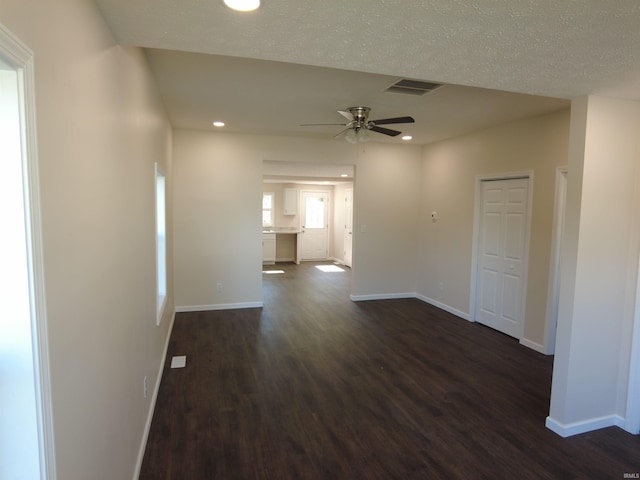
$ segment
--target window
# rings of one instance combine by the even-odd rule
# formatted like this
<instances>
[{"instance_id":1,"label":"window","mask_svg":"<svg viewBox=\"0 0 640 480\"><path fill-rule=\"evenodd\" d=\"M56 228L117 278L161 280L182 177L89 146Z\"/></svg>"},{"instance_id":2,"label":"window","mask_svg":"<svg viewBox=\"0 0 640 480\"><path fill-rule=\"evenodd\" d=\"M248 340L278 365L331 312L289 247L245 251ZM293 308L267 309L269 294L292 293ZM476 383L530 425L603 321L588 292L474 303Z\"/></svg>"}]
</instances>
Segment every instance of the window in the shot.
<instances>
[{"instance_id":1,"label":"window","mask_svg":"<svg viewBox=\"0 0 640 480\"><path fill-rule=\"evenodd\" d=\"M305 228L309 229L316 228L320 229L325 228L325 214L326 210L325 208L324 197L320 195L315 195L312 193L308 196L305 195Z\"/></svg>"},{"instance_id":2,"label":"window","mask_svg":"<svg viewBox=\"0 0 640 480\"><path fill-rule=\"evenodd\" d=\"M274 226L274 193L270 192L264 192L263 195L262 207L263 211L262 220L262 226Z\"/></svg>"},{"instance_id":3,"label":"window","mask_svg":"<svg viewBox=\"0 0 640 480\"><path fill-rule=\"evenodd\" d=\"M166 234L166 179L164 173L156 162L155 167L155 199L156 221L156 264L157 286L157 324L160 324L162 317L167 295L167 289Z\"/></svg>"}]
</instances>

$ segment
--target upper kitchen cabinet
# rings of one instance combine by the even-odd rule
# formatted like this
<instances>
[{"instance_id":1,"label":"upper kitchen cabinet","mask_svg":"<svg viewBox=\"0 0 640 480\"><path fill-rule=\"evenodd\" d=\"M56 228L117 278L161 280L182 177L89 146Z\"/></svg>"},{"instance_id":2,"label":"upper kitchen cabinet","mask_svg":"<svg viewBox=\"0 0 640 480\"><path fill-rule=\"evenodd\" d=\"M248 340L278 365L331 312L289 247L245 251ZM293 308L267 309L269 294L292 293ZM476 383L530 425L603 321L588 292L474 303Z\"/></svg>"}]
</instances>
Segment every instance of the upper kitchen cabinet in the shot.
<instances>
[{"instance_id":1,"label":"upper kitchen cabinet","mask_svg":"<svg viewBox=\"0 0 640 480\"><path fill-rule=\"evenodd\" d=\"M298 190L294 188L285 188L284 191L284 206L283 215L298 215Z\"/></svg>"}]
</instances>

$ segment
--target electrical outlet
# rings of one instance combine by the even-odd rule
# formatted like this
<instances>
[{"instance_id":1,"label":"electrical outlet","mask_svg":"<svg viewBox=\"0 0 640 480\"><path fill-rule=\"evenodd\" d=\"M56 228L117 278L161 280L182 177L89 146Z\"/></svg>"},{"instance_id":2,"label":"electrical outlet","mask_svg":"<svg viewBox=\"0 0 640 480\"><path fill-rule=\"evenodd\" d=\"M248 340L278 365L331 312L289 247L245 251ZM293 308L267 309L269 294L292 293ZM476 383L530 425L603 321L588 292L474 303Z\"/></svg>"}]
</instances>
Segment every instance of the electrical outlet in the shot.
<instances>
[{"instance_id":1,"label":"electrical outlet","mask_svg":"<svg viewBox=\"0 0 640 480\"><path fill-rule=\"evenodd\" d=\"M217 283L216 286L216 291L218 292L222 292L223 290L223 288L222 283Z\"/></svg>"},{"instance_id":2,"label":"electrical outlet","mask_svg":"<svg viewBox=\"0 0 640 480\"><path fill-rule=\"evenodd\" d=\"M143 382L143 392L144 398L147 398L148 394L148 378L149 377L145 376Z\"/></svg>"}]
</instances>

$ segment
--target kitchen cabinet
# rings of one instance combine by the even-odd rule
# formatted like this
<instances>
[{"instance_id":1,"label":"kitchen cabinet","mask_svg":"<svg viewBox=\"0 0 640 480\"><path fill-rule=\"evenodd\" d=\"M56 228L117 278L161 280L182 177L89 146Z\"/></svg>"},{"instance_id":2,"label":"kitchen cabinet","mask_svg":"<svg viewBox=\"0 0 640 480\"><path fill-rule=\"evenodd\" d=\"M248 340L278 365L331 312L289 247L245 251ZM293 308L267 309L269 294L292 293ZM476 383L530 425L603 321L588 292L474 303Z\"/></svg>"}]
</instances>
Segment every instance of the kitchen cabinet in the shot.
<instances>
[{"instance_id":1,"label":"kitchen cabinet","mask_svg":"<svg viewBox=\"0 0 640 480\"><path fill-rule=\"evenodd\" d=\"M276 233L262 233L262 244L263 260L263 264L275 264L276 256Z\"/></svg>"},{"instance_id":2,"label":"kitchen cabinet","mask_svg":"<svg viewBox=\"0 0 640 480\"><path fill-rule=\"evenodd\" d=\"M294 188L285 188L284 191L284 205L283 214L292 216L298 214L298 190Z\"/></svg>"}]
</instances>

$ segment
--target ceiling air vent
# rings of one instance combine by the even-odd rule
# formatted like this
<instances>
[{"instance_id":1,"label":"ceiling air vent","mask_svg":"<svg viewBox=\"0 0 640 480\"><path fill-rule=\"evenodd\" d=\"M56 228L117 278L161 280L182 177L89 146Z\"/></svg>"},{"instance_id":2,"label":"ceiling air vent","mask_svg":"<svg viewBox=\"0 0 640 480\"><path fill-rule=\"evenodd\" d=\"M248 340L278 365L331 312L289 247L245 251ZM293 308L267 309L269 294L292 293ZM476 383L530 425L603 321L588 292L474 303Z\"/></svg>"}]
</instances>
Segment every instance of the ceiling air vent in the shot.
<instances>
[{"instance_id":1,"label":"ceiling air vent","mask_svg":"<svg viewBox=\"0 0 640 480\"><path fill-rule=\"evenodd\" d=\"M405 79L403 79L398 81L386 89L385 91L390 92L407 94L412 95L423 95L442 86L442 84L422 81Z\"/></svg>"}]
</instances>

